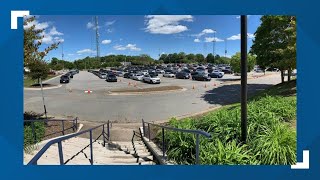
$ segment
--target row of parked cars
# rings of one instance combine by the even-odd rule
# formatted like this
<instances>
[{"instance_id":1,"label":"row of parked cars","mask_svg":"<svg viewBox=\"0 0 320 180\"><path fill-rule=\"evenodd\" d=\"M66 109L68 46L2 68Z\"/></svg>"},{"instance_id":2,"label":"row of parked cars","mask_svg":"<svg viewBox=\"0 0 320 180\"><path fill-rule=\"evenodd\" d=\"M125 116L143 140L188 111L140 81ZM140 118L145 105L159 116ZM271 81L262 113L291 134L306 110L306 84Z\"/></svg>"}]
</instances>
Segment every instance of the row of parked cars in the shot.
<instances>
[{"instance_id":1,"label":"row of parked cars","mask_svg":"<svg viewBox=\"0 0 320 180\"><path fill-rule=\"evenodd\" d=\"M117 80L116 73L114 71L101 69L99 71L89 70L87 71L90 72L97 76L101 79L106 79L107 82L117 82Z\"/></svg>"},{"instance_id":2,"label":"row of parked cars","mask_svg":"<svg viewBox=\"0 0 320 180\"><path fill-rule=\"evenodd\" d=\"M79 70L75 69L77 70L72 70L68 72L60 77L60 83L69 83L71 78L73 78L74 75L79 73Z\"/></svg>"}]
</instances>

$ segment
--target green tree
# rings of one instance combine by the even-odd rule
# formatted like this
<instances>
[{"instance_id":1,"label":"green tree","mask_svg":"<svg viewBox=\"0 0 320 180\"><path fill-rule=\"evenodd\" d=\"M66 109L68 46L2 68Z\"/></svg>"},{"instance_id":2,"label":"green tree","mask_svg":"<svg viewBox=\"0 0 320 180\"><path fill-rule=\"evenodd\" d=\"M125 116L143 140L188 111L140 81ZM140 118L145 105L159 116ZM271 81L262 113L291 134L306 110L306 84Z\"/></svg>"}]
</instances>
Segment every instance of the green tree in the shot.
<instances>
[{"instance_id":1,"label":"green tree","mask_svg":"<svg viewBox=\"0 0 320 180\"><path fill-rule=\"evenodd\" d=\"M240 73L241 71L241 54L242 53L238 52L236 54L231 57L230 65L232 69L235 73ZM256 57L254 56L255 55L249 54L247 56L247 62L248 66L247 69L248 67L247 71L249 72L252 71L256 62Z\"/></svg>"},{"instance_id":2,"label":"green tree","mask_svg":"<svg viewBox=\"0 0 320 180\"><path fill-rule=\"evenodd\" d=\"M291 71L296 68L296 18L293 16L273 16L261 16L261 24L255 33L255 38L253 44L251 48L251 52L257 55L257 64L262 67L278 67L281 71L281 79L284 83L284 71L288 69L288 79L290 81Z\"/></svg>"},{"instance_id":3,"label":"green tree","mask_svg":"<svg viewBox=\"0 0 320 180\"><path fill-rule=\"evenodd\" d=\"M57 48L59 43L54 43L44 49L43 51L39 51L40 46L42 45L42 40L44 36L42 35L45 30L46 29L37 29L34 22L35 21L35 17L27 17L29 18L24 18L24 29L24 66L28 67L33 61L40 61L44 59L44 58L48 53L50 51ZM32 25L30 27L30 24L34 24Z\"/></svg>"},{"instance_id":4,"label":"green tree","mask_svg":"<svg viewBox=\"0 0 320 180\"><path fill-rule=\"evenodd\" d=\"M43 60L36 60L38 61L33 61L28 64L29 70L30 68L30 73L28 74L32 79L36 80L37 79L38 81L38 85L40 82L40 78L43 79L47 78L49 71L49 67L45 61Z\"/></svg>"},{"instance_id":5,"label":"green tree","mask_svg":"<svg viewBox=\"0 0 320 180\"><path fill-rule=\"evenodd\" d=\"M212 53L209 53L206 58L206 61L209 63L215 63L215 59Z\"/></svg>"}]
</instances>

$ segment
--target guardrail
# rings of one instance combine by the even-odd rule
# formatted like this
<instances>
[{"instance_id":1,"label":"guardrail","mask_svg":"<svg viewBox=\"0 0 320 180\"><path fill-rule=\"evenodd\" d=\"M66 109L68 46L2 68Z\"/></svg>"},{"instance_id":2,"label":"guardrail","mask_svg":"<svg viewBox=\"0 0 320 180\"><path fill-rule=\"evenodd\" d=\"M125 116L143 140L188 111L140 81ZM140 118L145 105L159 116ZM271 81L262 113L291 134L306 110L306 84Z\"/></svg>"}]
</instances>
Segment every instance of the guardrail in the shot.
<instances>
[{"instance_id":1,"label":"guardrail","mask_svg":"<svg viewBox=\"0 0 320 180\"><path fill-rule=\"evenodd\" d=\"M151 140L151 135L150 126L153 126L160 127L162 131L162 155L164 159L165 157L165 150L166 152L165 145L165 129L173 131L183 132L186 133L195 134L196 138L196 164L199 164L199 141L200 143L199 135L201 135L207 138L211 138L211 134L208 133L204 131L199 130L183 129L176 128L152 123L146 122L142 119L143 136L146 137L146 129L145 124L147 124L148 132L148 138L150 142Z\"/></svg>"},{"instance_id":2,"label":"guardrail","mask_svg":"<svg viewBox=\"0 0 320 180\"><path fill-rule=\"evenodd\" d=\"M73 129L73 133L74 132L77 130L78 126L78 119L77 117L74 119L69 120L67 119L38 119L24 120L24 124L26 122L30 122L31 124L32 134L34 143L37 143L37 138L34 123L37 122L44 122L46 123L54 121L59 122L59 121L61 122L61 126L62 130L60 131L54 132L50 134L45 135L45 136L39 138L43 138L60 133L62 133L62 135L65 135L65 131L70 130L68 129ZM65 128L65 122L67 122L68 121L72 121L72 126L68 128Z\"/></svg>"},{"instance_id":3,"label":"guardrail","mask_svg":"<svg viewBox=\"0 0 320 180\"><path fill-rule=\"evenodd\" d=\"M93 165L93 148L92 143L99 139L102 135L103 137L103 145L105 148L105 143L110 140L110 122L108 119L108 122L98 126L91 128L87 130L81 131L80 132L68 135L58 138L54 139L50 141L33 157L28 164L29 165L37 165L37 162L41 157L48 149L50 146L56 143L58 143L58 149L59 155L60 165L63 165L67 163L69 161L64 162L63 155L62 145L62 141L78 136L85 133L90 133L90 144L84 147L82 150L90 146L90 164ZM92 131L101 127L102 127L102 131L100 135L93 141L92 138ZM107 134L105 131L105 125L107 125Z\"/></svg>"}]
</instances>

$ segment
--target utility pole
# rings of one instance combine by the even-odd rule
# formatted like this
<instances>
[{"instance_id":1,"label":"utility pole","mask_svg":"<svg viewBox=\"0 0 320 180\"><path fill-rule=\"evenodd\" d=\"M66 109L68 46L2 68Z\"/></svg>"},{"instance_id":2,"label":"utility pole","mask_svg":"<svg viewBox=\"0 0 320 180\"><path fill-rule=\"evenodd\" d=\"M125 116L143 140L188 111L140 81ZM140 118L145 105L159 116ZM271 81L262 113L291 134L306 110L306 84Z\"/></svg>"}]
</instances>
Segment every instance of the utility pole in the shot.
<instances>
[{"instance_id":1,"label":"utility pole","mask_svg":"<svg viewBox=\"0 0 320 180\"><path fill-rule=\"evenodd\" d=\"M64 69L64 59L63 46L63 42L61 43L62 49L62 59L63 71Z\"/></svg>"},{"instance_id":2,"label":"utility pole","mask_svg":"<svg viewBox=\"0 0 320 180\"><path fill-rule=\"evenodd\" d=\"M246 143L247 137L247 16L245 15L241 15L241 141L244 143Z\"/></svg>"},{"instance_id":3,"label":"utility pole","mask_svg":"<svg viewBox=\"0 0 320 180\"><path fill-rule=\"evenodd\" d=\"M227 39L225 39L225 59L227 56Z\"/></svg>"},{"instance_id":4,"label":"utility pole","mask_svg":"<svg viewBox=\"0 0 320 180\"><path fill-rule=\"evenodd\" d=\"M213 63L215 63L215 49L216 35L216 30L214 30L214 34L213 45Z\"/></svg>"},{"instance_id":5,"label":"utility pole","mask_svg":"<svg viewBox=\"0 0 320 180\"><path fill-rule=\"evenodd\" d=\"M99 30L98 23L98 16L95 16L95 23L96 37L96 46L97 56L96 54L98 60L100 57L100 47L99 43L100 44L99 36L99 32L98 28Z\"/></svg>"}]
</instances>

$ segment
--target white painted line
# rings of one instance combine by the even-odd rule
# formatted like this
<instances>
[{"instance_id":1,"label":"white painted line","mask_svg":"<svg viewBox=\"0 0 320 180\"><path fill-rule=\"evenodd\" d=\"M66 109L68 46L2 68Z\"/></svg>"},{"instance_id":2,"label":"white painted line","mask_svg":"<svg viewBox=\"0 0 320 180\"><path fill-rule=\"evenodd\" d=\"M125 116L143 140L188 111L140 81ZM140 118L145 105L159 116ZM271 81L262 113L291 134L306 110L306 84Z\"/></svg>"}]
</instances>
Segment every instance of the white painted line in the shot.
<instances>
[{"instance_id":1,"label":"white painted line","mask_svg":"<svg viewBox=\"0 0 320 180\"><path fill-rule=\"evenodd\" d=\"M17 29L18 20L16 19L19 17L29 16L30 12L29 14L29 11L11 11L11 29Z\"/></svg>"},{"instance_id":2,"label":"white painted line","mask_svg":"<svg viewBox=\"0 0 320 180\"><path fill-rule=\"evenodd\" d=\"M291 169L309 169L309 150L303 150L303 162L298 162L294 165L291 165Z\"/></svg>"}]
</instances>

